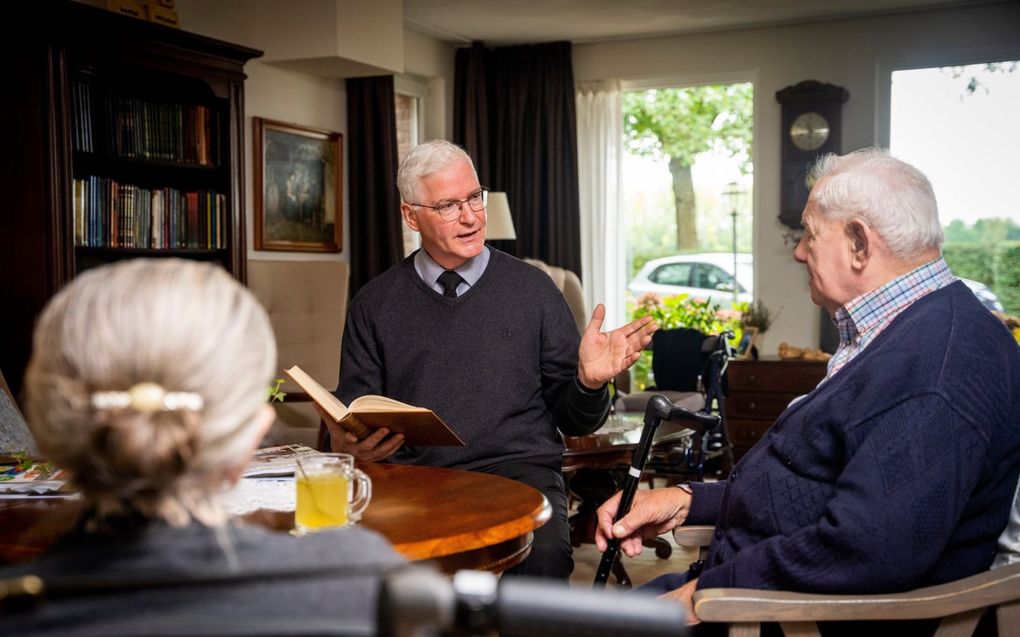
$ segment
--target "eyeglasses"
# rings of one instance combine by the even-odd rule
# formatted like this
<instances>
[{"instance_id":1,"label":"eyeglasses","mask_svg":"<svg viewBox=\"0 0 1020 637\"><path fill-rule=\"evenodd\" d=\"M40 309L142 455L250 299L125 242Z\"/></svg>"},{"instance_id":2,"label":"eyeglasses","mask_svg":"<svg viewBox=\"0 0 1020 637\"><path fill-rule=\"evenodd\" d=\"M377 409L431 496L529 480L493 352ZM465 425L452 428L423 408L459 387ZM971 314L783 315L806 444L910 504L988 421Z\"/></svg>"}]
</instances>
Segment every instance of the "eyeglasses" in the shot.
<instances>
[{"instance_id":1,"label":"eyeglasses","mask_svg":"<svg viewBox=\"0 0 1020 637\"><path fill-rule=\"evenodd\" d=\"M435 206L422 204L410 203L409 205L435 210L444 221L450 221L459 217L462 205L466 203L473 212L480 212L485 209L487 202L488 189L483 187L462 200L455 200L443 202Z\"/></svg>"}]
</instances>

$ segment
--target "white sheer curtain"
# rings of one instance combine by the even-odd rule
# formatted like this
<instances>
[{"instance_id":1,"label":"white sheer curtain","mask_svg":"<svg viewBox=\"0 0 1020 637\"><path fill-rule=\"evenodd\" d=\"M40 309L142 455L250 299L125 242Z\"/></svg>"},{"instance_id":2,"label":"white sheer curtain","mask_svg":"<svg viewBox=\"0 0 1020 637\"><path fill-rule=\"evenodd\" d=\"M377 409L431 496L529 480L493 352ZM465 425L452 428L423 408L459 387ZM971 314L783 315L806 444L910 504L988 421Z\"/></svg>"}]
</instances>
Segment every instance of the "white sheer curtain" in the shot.
<instances>
[{"instance_id":1,"label":"white sheer curtain","mask_svg":"<svg viewBox=\"0 0 1020 637\"><path fill-rule=\"evenodd\" d=\"M620 84L618 79L578 84L576 96L578 135L578 156L582 277L586 303L590 311L600 302L605 304L607 313L604 327L612 329L624 323L626 314L625 299L625 234L622 213L622 195L621 180L623 141L622 100Z\"/></svg>"}]
</instances>

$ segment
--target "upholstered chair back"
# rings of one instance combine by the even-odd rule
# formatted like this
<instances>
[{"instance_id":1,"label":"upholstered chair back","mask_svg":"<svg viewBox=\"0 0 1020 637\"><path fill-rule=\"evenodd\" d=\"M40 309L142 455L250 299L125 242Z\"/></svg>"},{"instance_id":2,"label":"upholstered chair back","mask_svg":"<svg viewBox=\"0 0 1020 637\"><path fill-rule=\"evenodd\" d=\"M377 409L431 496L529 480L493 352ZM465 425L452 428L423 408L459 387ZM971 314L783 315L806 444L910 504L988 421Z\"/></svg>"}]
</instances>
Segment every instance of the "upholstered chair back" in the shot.
<instances>
[{"instance_id":1,"label":"upholstered chair back","mask_svg":"<svg viewBox=\"0 0 1020 637\"><path fill-rule=\"evenodd\" d=\"M556 266L549 265L543 261L529 258L524 260L548 274L556 285L562 292L569 306L580 331L584 330L590 318L590 313L586 307L582 285L580 279L573 271Z\"/></svg>"},{"instance_id":2,"label":"upholstered chair back","mask_svg":"<svg viewBox=\"0 0 1020 637\"><path fill-rule=\"evenodd\" d=\"M318 434L319 417L311 402L299 400L300 389L282 370L296 364L328 389L334 389L338 380L341 337L346 315L348 283L348 264L340 261L284 261L250 260L248 264L248 286L267 310L276 337L278 349L278 377L285 379L282 389L291 395L282 403L276 403L277 420L264 444L300 443L315 447Z\"/></svg>"}]
</instances>

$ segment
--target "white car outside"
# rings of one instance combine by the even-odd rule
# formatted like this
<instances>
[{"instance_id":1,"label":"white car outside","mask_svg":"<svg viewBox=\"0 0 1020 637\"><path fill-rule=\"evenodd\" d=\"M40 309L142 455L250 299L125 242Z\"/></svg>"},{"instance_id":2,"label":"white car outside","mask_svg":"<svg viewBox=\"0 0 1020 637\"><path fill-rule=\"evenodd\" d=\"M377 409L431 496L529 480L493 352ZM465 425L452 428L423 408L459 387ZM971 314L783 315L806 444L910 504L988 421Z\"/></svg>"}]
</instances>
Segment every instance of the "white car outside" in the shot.
<instances>
[{"instance_id":1,"label":"white car outside","mask_svg":"<svg viewBox=\"0 0 1020 637\"><path fill-rule=\"evenodd\" d=\"M646 293L653 293L664 297L687 293L692 298L708 298L726 309L733 303L734 284L737 288L737 302L752 303L753 259L751 254L737 253L737 268L735 280L733 274L734 259L732 253L702 253L670 256L652 260L645 264L630 283L627 289L637 298Z\"/></svg>"}]
</instances>

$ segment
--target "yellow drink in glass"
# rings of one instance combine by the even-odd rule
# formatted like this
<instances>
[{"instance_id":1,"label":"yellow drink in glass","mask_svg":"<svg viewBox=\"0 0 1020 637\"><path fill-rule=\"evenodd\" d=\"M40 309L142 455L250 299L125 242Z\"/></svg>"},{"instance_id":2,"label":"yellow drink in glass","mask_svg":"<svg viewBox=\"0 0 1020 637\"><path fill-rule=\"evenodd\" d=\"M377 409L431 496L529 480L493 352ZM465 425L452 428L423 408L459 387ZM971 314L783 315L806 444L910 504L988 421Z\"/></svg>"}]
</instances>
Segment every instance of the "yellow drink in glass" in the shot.
<instances>
[{"instance_id":1,"label":"yellow drink in glass","mask_svg":"<svg viewBox=\"0 0 1020 637\"><path fill-rule=\"evenodd\" d=\"M349 492L349 479L345 476L334 473L313 473L309 475L303 475L299 473L296 477L296 497L295 524L300 532L310 532L325 528L345 526L348 522Z\"/></svg>"}]
</instances>

